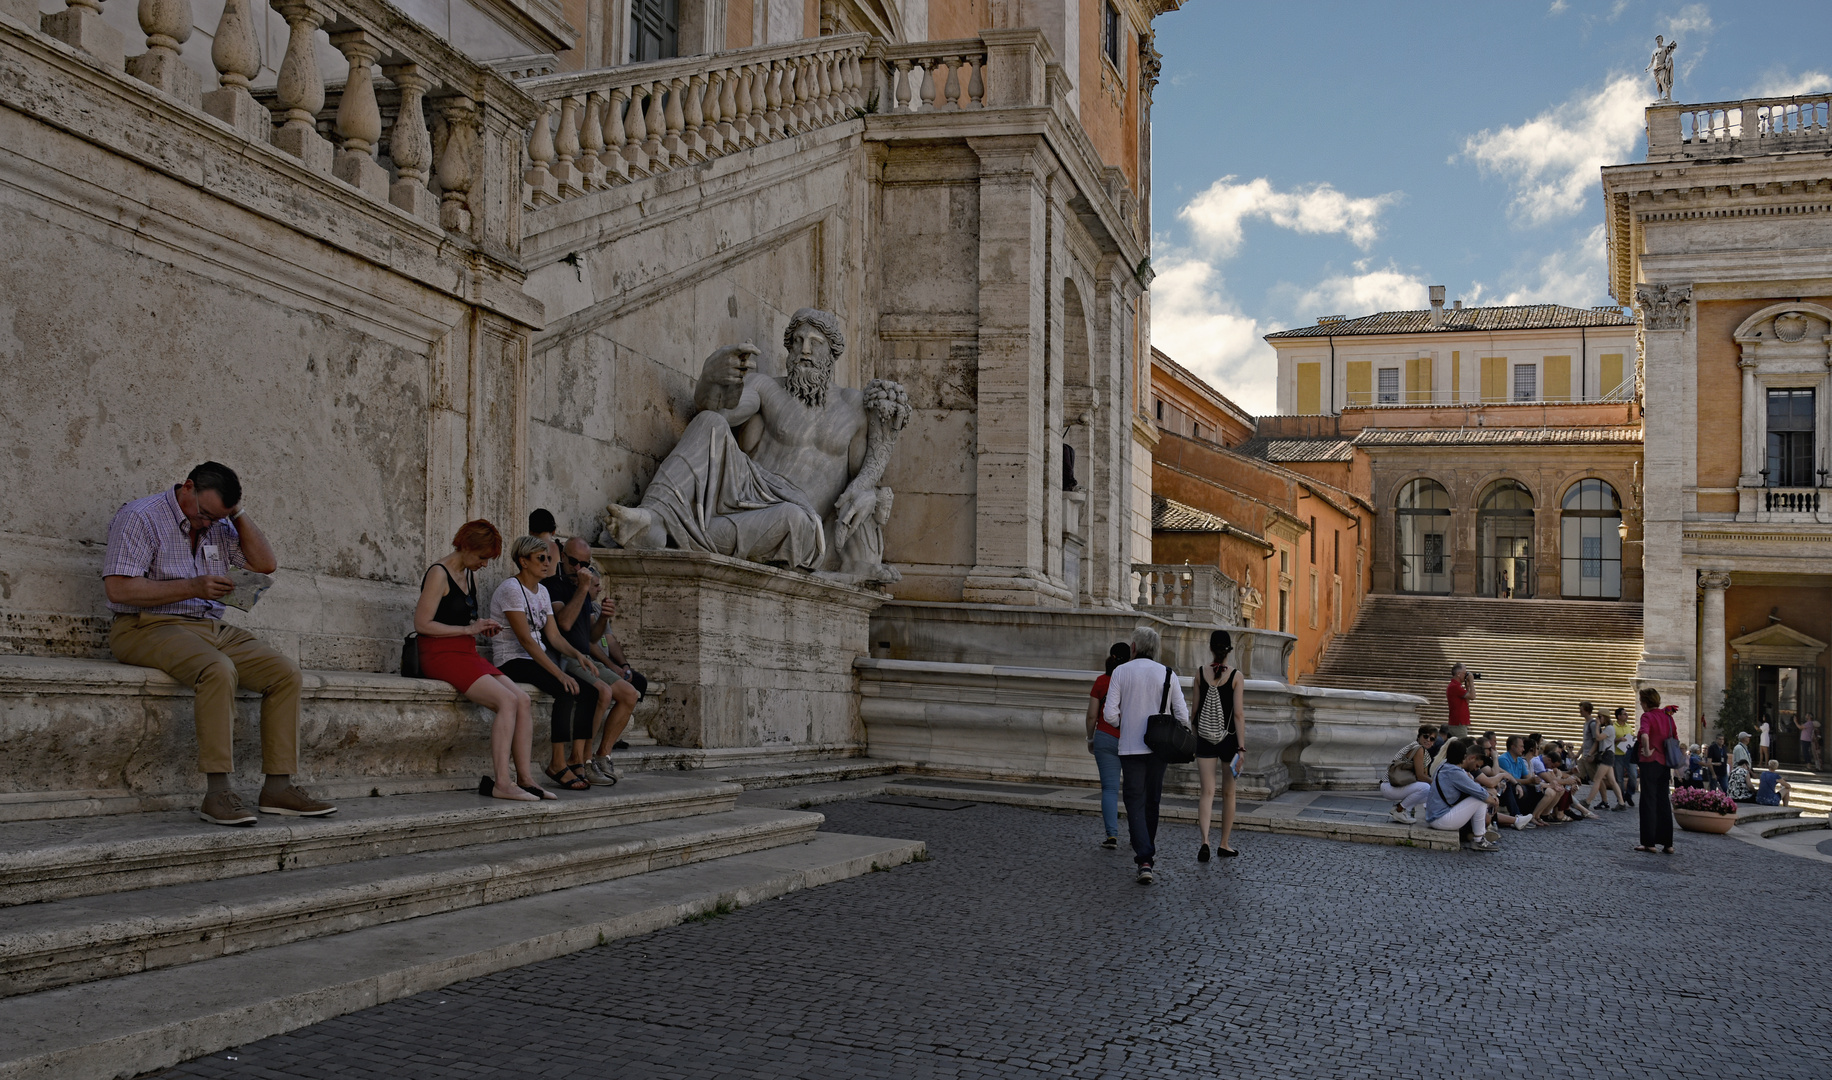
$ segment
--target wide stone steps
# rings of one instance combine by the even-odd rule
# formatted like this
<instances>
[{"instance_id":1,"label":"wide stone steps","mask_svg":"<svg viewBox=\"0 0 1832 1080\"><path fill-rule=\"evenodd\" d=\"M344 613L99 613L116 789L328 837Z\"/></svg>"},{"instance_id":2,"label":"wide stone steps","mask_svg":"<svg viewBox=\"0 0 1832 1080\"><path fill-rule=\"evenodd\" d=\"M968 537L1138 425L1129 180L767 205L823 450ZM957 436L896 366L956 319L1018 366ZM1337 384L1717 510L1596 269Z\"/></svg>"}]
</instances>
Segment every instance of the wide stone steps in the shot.
<instances>
[{"instance_id":1,"label":"wide stone steps","mask_svg":"<svg viewBox=\"0 0 1832 1080\"><path fill-rule=\"evenodd\" d=\"M0 936L0 997L139 971L166 967L632 875L653 870L811 840L823 818L817 813L739 809L719 814L647 822L225 880L204 881L139 890L127 898L111 893L10 909Z\"/></svg>"},{"instance_id":2,"label":"wide stone steps","mask_svg":"<svg viewBox=\"0 0 1832 1080\"><path fill-rule=\"evenodd\" d=\"M1471 708L1472 727L1506 735L1536 732L1555 738L1580 739L1583 727L1575 703L1589 699L1605 712L1621 704L1635 711L1634 680L1642 646L1641 607L1635 604L1382 595L1368 598L1352 630L1333 644L1316 671L1302 681L1318 686L1416 694L1427 699L1420 718L1441 723L1448 719L1444 693L1452 663L1461 662L1482 675Z\"/></svg>"}]
</instances>

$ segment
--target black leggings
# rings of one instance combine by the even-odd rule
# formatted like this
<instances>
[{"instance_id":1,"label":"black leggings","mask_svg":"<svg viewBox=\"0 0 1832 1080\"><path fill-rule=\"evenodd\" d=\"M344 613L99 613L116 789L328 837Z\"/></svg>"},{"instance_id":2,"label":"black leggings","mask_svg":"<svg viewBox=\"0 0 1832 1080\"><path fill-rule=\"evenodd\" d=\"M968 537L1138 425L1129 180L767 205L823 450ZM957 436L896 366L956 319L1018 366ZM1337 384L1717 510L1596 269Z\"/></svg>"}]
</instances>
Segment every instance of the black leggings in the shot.
<instances>
[{"instance_id":1,"label":"black leggings","mask_svg":"<svg viewBox=\"0 0 1832 1080\"><path fill-rule=\"evenodd\" d=\"M590 685L582 685L578 695L567 693L558 678L532 659L518 657L499 665L499 669L515 682L530 684L554 698L550 715L551 743L566 743L591 739L596 692Z\"/></svg>"}]
</instances>

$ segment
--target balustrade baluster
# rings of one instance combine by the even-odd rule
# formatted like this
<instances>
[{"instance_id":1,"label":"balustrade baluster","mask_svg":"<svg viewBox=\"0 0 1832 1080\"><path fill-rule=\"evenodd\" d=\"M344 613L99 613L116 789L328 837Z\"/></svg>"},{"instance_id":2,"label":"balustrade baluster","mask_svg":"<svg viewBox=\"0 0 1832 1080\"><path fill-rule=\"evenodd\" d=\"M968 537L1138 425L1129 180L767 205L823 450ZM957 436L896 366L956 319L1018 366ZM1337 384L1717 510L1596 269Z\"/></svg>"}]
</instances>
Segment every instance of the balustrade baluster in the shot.
<instances>
[{"instance_id":1,"label":"balustrade baluster","mask_svg":"<svg viewBox=\"0 0 1832 1080\"><path fill-rule=\"evenodd\" d=\"M781 98L782 103L779 112L781 119L781 130L785 136L792 135L800 131L803 125L796 109L797 98L796 89L800 79L800 66L797 59L792 57L782 61Z\"/></svg>"},{"instance_id":2,"label":"balustrade baluster","mask_svg":"<svg viewBox=\"0 0 1832 1080\"><path fill-rule=\"evenodd\" d=\"M122 34L105 22L99 0L66 0L66 9L41 16L39 23L42 32L92 56L105 66L118 70L125 70L125 40Z\"/></svg>"},{"instance_id":3,"label":"balustrade baluster","mask_svg":"<svg viewBox=\"0 0 1832 1080\"><path fill-rule=\"evenodd\" d=\"M701 118L698 135L703 148L703 155L708 158L720 156L724 149L724 141L718 125L721 108L721 91L722 71L716 70L694 77L698 84L691 107L700 110Z\"/></svg>"},{"instance_id":4,"label":"balustrade baluster","mask_svg":"<svg viewBox=\"0 0 1832 1080\"><path fill-rule=\"evenodd\" d=\"M664 82L658 81L648 85L647 107L644 119L647 136L643 146L651 162L650 170L652 174L663 172L673 167L672 155L664 148L663 141L667 126L664 104L668 88Z\"/></svg>"},{"instance_id":5,"label":"balustrade baluster","mask_svg":"<svg viewBox=\"0 0 1832 1080\"><path fill-rule=\"evenodd\" d=\"M958 110L961 85L960 75L961 56L945 56L942 61L948 70L948 74L943 95L944 99L943 108L947 110Z\"/></svg>"},{"instance_id":6,"label":"balustrade baluster","mask_svg":"<svg viewBox=\"0 0 1832 1080\"><path fill-rule=\"evenodd\" d=\"M568 95L559 101L560 114L558 128L553 141L555 160L552 170L559 183L561 198L573 197L582 193L585 187L583 176L577 167L581 146L578 134L579 117L577 99Z\"/></svg>"},{"instance_id":7,"label":"balustrade baluster","mask_svg":"<svg viewBox=\"0 0 1832 1080\"><path fill-rule=\"evenodd\" d=\"M579 134L581 153L577 163L592 188L599 188L609 185L602 162L602 154L605 147L603 136L603 109L605 98L603 92L591 92L587 97Z\"/></svg>"},{"instance_id":8,"label":"balustrade baluster","mask_svg":"<svg viewBox=\"0 0 1832 1080\"><path fill-rule=\"evenodd\" d=\"M783 134L782 102L782 83L784 75L784 63L780 60L769 61L764 89L765 110L764 118L765 141L774 141Z\"/></svg>"},{"instance_id":9,"label":"balustrade baluster","mask_svg":"<svg viewBox=\"0 0 1832 1080\"><path fill-rule=\"evenodd\" d=\"M284 123L273 135L274 145L300 159L308 169L329 175L333 163L333 148L316 130L316 114L324 106L325 92L315 53L315 35L324 15L302 3L287 3L278 8L289 27L288 43L278 74L275 95L284 115Z\"/></svg>"},{"instance_id":10,"label":"balustrade baluster","mask_svg":"<svg viewBox=\"0 0 1832 1080\"><path fill-rule=\"evenodd\" d=\"M863 110L867 103L863 86L862 51L856 47L847 55L847 68L848 102L853 108Z\"/></svg>"},{"instance_id":11,"label":"balustrade baluster","mask_svg":"<svg viewBox=\"0 0 1832 1080\"><path fill-rule=\"evenodd\" d=\"M218 75L220 89L202 95L202 108L250 140L265 142L271 141L272 115L253 99L249 86L260 70L260 45L249 10L250 0L227 0L212 43L211 58Z\"/></svg>"},{"instance_id":12,"label":"balustrade baluster","mask_svg":"<svg viewBox=\"0 0 1832 1080\"><path fill-rule=\"evenodd\" d=\"M446 127L446 138L438 160L437 177L441 188L440 225L447 231L469 236L472 230L473 218L470 203L470 192L476 176L473 160L475 143L475 102L468 97L454 96L443 101L441 111Z\"/></svg>"},{"instance_id":13,"label":"balustrade baluster","mask_svg":"<svg viewBox=\"0 0 1832 1080\"><path fill-rule=\"evenodd\" d=\"M985 93L983 77L984 55L977 55L968 58L972 68L968 89L968 108L981 108L984 104Z\"/></svg>"},{"instance_id":14,"label":"balustrade baluster","mask_svg":"<svg viewBox=\"0 0 1832 1080\"><path fill-rule=\"evenodd\" d=\"M794 59L795 82L794 86L795 98L794 112L797 132L810 130L815 125L815 115L812 105L814 98L814 76L815 68L814 57L803 56Z\"/></svg>"},{"instance_id":15,"label":"balustrade baluster","mask_svg":"<svg viewBox=\"0 0 1832 1080\"><path fill-rule=\"evenodd\" d=\"M903 113L912 111L913 86L912 79L920 77L912 74L912 62L907 59L897 59L895 63L895 106L887 111Z\"/></svg>"},{"instance_id":16,"label":"balustrade baluster","mask_svg":"<svg viewBox=\"0 0 1832 1080\"><path fill-rule=\"evenodd\" d=\"M391 203L429 224L438 226L438 202L427 185L432 162L432 148L423 106L424 94L432 81L413 63L386 66L383 70L386 77L398 88L400 96L399 108L390 136L390 155L396 169L396 178L390 186L388 198Z\"/></svg>"},{"instance_id":17,"label":"balustrade baluster","mask_svg":"<svg viewBox=\"0 0 1832 1080\"><path fill-rule=\"evenodd\" d=\"M646 140L646 129L643 103L646 90L644 86L638 85L628 89L628 105L623 121L626 131L625 141L622 146L622 153L626 160L632 179L648 175L649 163L643 144Z\"/></svg>"},{"instance_id":18,"label":"balustrade baluster","mask_svg":"<svg viewBox=\"0 0 1832 1080\"><path fill-rule=\"evenodd\" d=\"M821 56L817 62L816 86L818 90L818 102L819 122L823 126L833 122L839 117L841 110L838 95L838 73L834 66L837 60L837 54L827 53Z\"/></svg>"},{"instance_id":19,"label":"balustrade baluster","mask_svg":"<svg viewBox=\"0 0 1832 1080\"><path fill-rule=\"evenodd\" d=\"M126 60L125 69L130 75L194 107L201 106L201 76L181 60L180 49L193 32L193 16L190 0L138 0L138 22L145 35L146 52Z\"/></svg>"},{"instance_id":20,"label":"balustrade baluster","mask_svg":"<svg viewBox=\"0 0 1832 1080\"><path fill-rule=\"evenodd\" d=\"M747 149L757 144L762 136L761 96L756 65L745 65L740 68L734 96L737 109L734 119L734 125L741 147Z\"/></svg>"},{"instance_id":21,"label":"balustrade baluster","mask_svg":"<svg viewBox=\"0 0 1832 1080\"><path fill-rule=\"evenodd\" d=\"M550 124L553 105L549 102L542 102L543 110L535 120L527 146L527 153L530 164L523 174L523 181L528 189L525 201L535 207L558 201L560 197L557 177L552 170L556 155Z\"/></svg>"},{"instance_id":22,"label":"balustrade baluster","mask_svg":"<svg viewBox=\"0 0 1832 1080\"><path fill-rule=\"evenodd\" d=\"M723 69L721 76L719 99L720 113L718 128L724 149L728 152L737 148L743 136L743 125L749 102L744 103L740 112L740 90L747 78L739 68Z\"/></svg>"},{"instance_id":23,"label":"balustrade baluster","mask_svg":"<svg viewBox=\"0 0 1832 1080\"><path fill-rule=\"evenodd\" d=\"M671 167L678 167L688 162L688 148L682 137L685 122L683 104L686 81L680 78L676 78L662 85L666 92L664 112L665 131L663 146L668 154Z\"/></svg>"},{"instance_id":24,"label":"balustrade baluster","mask_svg":"<svg viewBox=\"0 0 1832 1080\"><path fill-rule=\"evenodd\" d=\"M921 111L935 111L937 107L938 89L933 70L937 61L931 58L925 58L918 61L922 69L921 86Z\"/></svg>"}]
</instances>

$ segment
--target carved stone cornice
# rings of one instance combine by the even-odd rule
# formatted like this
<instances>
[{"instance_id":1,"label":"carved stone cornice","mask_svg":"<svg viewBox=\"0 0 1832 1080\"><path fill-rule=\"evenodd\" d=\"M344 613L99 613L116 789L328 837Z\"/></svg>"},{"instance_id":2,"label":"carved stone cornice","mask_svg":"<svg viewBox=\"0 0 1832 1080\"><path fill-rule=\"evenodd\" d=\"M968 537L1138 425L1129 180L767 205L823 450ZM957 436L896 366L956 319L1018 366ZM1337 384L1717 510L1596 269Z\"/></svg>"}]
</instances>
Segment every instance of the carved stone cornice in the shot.
<instances>
[{"instance_id":1,"label":"carved stone cornice","mask_svg":"<svg viewBox=\"0 0 1832 1080\"><path fill-rule=\"evenodd\" d=\"M1643 283L1635 285L1635 305L1645 331L1676 331L1685 329L1691 304L1692 286L1688 284Z\"/></svg>"}]
</instances>

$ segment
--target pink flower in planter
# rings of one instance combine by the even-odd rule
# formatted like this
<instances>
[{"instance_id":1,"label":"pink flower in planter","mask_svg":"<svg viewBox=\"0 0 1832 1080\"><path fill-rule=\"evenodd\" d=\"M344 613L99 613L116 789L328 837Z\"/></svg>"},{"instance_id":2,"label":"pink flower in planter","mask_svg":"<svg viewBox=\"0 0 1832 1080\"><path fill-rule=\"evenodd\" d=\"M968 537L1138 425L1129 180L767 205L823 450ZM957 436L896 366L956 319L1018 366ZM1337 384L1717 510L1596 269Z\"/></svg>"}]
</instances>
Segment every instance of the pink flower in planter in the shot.
<instances>
[{"instance_id":1,"label":"pink flower in planter","mask_svg":"<svg viewBox=\"0 0 1832 1080\"><path fill-rule=\"evenodd\" d=\"M1674 809L1708 813L1727 814L1736 814L1738 809L1737 803L1723 792L1707 789L1681 788L1674 791L1671 799Z\"/></svg>"}]
</instances>

